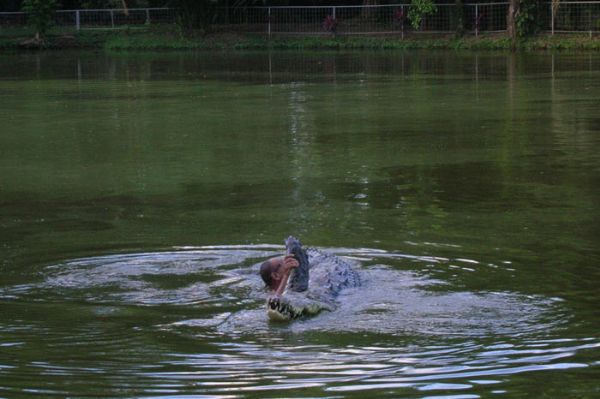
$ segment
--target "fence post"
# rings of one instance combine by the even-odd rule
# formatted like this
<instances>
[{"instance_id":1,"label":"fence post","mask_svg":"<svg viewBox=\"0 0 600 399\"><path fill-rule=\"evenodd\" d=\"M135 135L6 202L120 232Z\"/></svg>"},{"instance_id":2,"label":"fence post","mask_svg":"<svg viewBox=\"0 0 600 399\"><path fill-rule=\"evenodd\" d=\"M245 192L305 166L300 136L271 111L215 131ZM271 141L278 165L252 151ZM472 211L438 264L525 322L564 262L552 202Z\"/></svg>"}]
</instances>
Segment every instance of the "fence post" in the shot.
<instances>
[{"instance_id":1,"label":"fence post","mask_svg":"<svg viewBox=\"0 0 600 399\"><path fill-rule=\"evenodd\" d=\"M554 36L555 26L555 20L554 22L555 17L554 8L552 2L549 4L551 11L551 36Z\"/></svg>"},{"instance_id":2,"label":"fence post","mask_svg":"<svg viewBox=\"0 0 600 399\"><path fill-rule=\"evenodd\" d=\"M111 8L110 12L111 22L111 26L114 30L114 12Z\"/></svg>"},{"instance_id":3,"label":"fence post","mask_svg":"<svg viewBox=\"0 0 600 399\"><path fill-rule=\"evenodd\" d=\"M336 7L334 7L336 6L332 7L332 16L335 21L336 17Z\"/></svg>"},{"instance_id":4,"label":"fence post","mask_svg":"<svg viewBox=\"0 0 600 399\"><path fill-rule=\"evenodd\" d=\"M591 39L593 36L593 28L592 23L593 19L592 16L592 12L591 8L588 9L589 23L589 38Z\"/></svg>"},{"instance_id":5,"label":"fence post","mask_svg":"<svg viewBox=\"0 0 600 399\"><path fill-rule=\"evenodd\" d=\"M75 20L76 22L76 30L80 30L80 10L76 10Z\"/></svg>"},{"instance_id":6,"label":"fence post","mask_svg":"<svg viewBox=\"0 0 600 399\"><path fill-rule=\"evenodd\" d=\"M271 37L271 7L270 7L268 8L267 9L267 31L269 38L270 41Z\"/></svg>"},{"instance_id":7,"label":"fence post","mask_svg":"<svg viewBox=\"0 0 600 399\"><path fill-rule=\"evenodd\" d=\"M477 38L479 29L478 12L478 4L475 4L475 35Z\"/></svg>"},{"instance_id":8,"label":"fence post","mask_svg":"<svg viewBox=\"0 0 600 399\"><path fill-rule=\"evenodd\" d=\"M405 17L404 10L404 5L401 5L401 13L402 17L401 22L401 38L404 39L404 21Z\"/></svg>"},{"instance_id":9,"label":"fence post","mask_svg":"<svg viewBox=\"0 0 600 399\"><path fill-rule=\"evenodd\" d=\"M147 7L146 12L146 22L144 22L148 25L150 25L150 11Z\"/></svg>"}]
</instances>

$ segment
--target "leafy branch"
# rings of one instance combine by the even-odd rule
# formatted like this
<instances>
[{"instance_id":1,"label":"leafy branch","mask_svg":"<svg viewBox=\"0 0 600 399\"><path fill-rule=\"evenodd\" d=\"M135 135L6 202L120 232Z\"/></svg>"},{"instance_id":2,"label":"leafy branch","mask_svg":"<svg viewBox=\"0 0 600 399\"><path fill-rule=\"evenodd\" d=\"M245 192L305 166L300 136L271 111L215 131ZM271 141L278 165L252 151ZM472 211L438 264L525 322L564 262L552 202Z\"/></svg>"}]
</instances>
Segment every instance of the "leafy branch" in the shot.
<instances>
[{"instance_id":1,"label":"leafy branch","mask_svg":"<svg viewBox=\"0 0 600 399\"><path fill-rule=\"evenodd\" d=\"M411 5L408 12L408 17L412 26L415 30L420 28L423 18L428 15L432 14L437 11L437 8L432 0L412 0Z\"/></svg>"}]
</instances>

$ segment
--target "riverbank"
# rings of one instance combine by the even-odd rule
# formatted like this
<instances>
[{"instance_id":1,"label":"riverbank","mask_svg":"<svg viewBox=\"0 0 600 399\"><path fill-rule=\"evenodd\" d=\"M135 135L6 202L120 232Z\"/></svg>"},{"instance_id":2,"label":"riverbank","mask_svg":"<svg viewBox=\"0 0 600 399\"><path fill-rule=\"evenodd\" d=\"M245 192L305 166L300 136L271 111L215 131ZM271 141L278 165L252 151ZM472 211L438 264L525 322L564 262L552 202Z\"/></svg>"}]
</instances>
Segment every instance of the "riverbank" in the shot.
<instances>
[{"instance_id":1,"label":"riverbank","mask_svg":"<svg viewBox=\"0 0 600 399\"><path fill-rule=\"evenodd\" d=\"M435 37L420 35L400 37L313 36L309 37L274 37L270 39L262 35L240 34L216 34L200 36L184 36L173 30L123 29L116 31L84 31L69 33L52 33L41 43L35 42L24 32L14 34L10 36L0 37L0 49L9 50L62 49L81 48L119 51L150 50L261 50L273 49L282 50L324 49L328 50L347 49L447 49L484 50L511 50L511 40L503 34L456 37L452 35ZM517 44L517 50L600 50L600 37L591 37L583 35L552 36L542 35L521 40Z\"/></svg>"}]
</instances>

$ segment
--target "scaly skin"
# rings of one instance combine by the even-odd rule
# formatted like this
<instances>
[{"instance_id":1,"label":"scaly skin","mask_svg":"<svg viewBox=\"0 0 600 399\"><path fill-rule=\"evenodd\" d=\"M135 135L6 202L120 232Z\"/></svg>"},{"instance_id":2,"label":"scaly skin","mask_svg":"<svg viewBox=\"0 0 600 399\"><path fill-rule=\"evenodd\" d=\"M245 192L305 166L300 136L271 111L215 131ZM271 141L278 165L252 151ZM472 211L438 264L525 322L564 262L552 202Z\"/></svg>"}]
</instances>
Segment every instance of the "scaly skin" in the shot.
<instances>
[{"instance_id":1,"label":"scaly skin","mask_svg":"<svg viewBox=\"0 0 600 399\"><path fill-rule=\"evenodd\" d=\"M272 297L267 300L267 313L270 319L276 321L287 321L315 315L324 310L332 311L336 309L337 305L335 300L340 291L346 288L361 286L360 277L347 261L334 255L325 253L315 249L307 249L307 253L310 265L310 276L307 290L300 292L291 290L291 283L281 297Z\"/></svg>"}]
</instances>

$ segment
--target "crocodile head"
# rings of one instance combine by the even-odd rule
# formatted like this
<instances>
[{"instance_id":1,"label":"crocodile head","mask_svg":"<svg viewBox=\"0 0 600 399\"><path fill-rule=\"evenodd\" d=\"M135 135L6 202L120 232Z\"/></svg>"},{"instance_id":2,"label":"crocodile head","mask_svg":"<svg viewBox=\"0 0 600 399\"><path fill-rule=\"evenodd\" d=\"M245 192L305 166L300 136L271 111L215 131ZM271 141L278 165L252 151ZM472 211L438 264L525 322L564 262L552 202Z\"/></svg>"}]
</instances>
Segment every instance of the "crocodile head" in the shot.
<instances>
[{"instance_id":1,"label":"crocodile head","mask_svg":"<svg viewBox=\"0 0 600 399\"><path fill-rule=\"evenodd\" d=\"M286 249L286 254L293 255L299 264L298 267L293 270L288 285L289 290L297 292L301 292L306 291L309 287L309 267L310 269L309 260L306 252L302 247L302 245L298 239L290 235L285 241Z\"/></svg>"},{"instance_id":2,"label":"crocodile head","mask_svg":"<svg viewBox=\"0 0 600 399\"><path fill-rule=\"evenodd\" d=\"M324 310L330 311L334 310L334 305L328 303L310 298L304 294L293 292L286 292L282 297L272 297L267 300L267 313L269 318L274 321L287 321L297 319L303 317L315 315Z\"/></svg>"}]
</instances>

